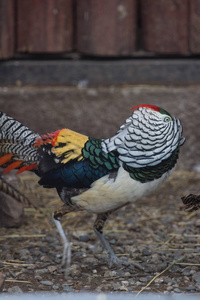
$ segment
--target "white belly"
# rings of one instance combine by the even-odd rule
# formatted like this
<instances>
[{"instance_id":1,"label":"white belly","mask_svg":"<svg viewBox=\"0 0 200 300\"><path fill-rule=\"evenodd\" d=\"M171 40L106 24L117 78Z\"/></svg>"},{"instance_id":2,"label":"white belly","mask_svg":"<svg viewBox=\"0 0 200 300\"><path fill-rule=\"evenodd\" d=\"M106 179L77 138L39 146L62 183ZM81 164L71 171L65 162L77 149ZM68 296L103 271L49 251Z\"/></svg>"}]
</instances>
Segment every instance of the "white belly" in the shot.
<instances>
[{"instance_id":1,"label":"white belly","mask_svg":"<svg viewBox=\"0 0 200 300\"><path fill-rule=\"evenodd\" d=\"M126 171L120 166L117 176L115 180L111 178L109 180L109 175L107 175L94 182L88 190L80 195L76 196L71 199L73 203L85 210L95 213L100 213L115 209L120 207L124 205L135 201L153 192L164 183L171 174L174 169L164 174L158 179L145 183L141 183L138 181L132 179L127 171Z\"/></svg>"}]
</instances>

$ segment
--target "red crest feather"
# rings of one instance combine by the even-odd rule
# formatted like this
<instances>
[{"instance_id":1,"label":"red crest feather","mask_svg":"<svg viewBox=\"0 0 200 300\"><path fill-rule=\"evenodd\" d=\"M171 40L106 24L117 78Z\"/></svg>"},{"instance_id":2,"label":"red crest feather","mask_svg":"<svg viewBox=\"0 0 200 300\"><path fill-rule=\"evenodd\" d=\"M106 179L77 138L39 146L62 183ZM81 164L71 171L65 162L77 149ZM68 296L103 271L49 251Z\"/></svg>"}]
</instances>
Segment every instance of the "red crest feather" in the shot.
<instances>
[{"instance_id":1,"label":"red crest feather","mask_svg":"<svg viewBox=\"0 0 200 300\"><path fill-rule=\"evenodd\" d=\"M139 105L138 105L131 108L131 110L134 110L140 107L146 107L159 112L159 107L155 105L143 104Z\"/></svg>"}]
</instances>

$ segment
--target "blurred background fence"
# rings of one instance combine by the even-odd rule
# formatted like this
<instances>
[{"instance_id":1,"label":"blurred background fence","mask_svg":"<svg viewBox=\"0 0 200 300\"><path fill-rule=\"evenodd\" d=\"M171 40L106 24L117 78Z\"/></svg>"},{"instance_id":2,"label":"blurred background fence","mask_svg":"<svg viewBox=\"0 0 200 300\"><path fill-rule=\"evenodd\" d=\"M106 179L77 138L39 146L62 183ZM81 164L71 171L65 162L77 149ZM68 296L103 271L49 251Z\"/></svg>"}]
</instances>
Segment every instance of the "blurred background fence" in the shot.
<instances>
[{"instance_id":1,"label":"blurred background fence","mask_svg":"<svg viewBox=\"0 0 200 300\"><path fill-rule=\"evenodd\" d=\"M45 55L53 55L58 57L74 58L78 58L85 55L89 56L112 57L132 57L136 56L149 57L161 55L192 56L200 54L200 0L41 0L0 0L0 60L15 58L25 58L40 54Z\"/></svg>"}]
</instances>

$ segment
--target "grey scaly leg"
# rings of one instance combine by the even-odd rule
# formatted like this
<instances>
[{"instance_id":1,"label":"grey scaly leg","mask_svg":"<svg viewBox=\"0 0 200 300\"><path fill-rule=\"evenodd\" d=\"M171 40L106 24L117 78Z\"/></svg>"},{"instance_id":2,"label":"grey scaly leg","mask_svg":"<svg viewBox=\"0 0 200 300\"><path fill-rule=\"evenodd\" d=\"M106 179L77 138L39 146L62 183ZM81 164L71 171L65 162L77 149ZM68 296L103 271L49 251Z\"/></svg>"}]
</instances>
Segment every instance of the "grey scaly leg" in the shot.
<instances>
[{"instance_id":1,"label":"grey scaly leg","mask_svg":"<svg viewBox=\"0 0 200 300\"><path fill-rule=\"evenodd\" d=\"M61 265L64 266L66 264L67 266L67 270L70 266L71 262L71 247L66 235L65 234L62 226L60 221L55 219L53 215L53 220L55 224L61 238L63 245L64 248L63 249L62 261Z\"/></svg>"},{"instance_id":2,"label":"grey scaly leg","mask_svg":"<svg viewBox=\"0 0 200 300\"><path fill-rule=\"evenodd\" d=\"M63 244L63 250L62 261L61 265L64 266L66 265L66 275L68 274L70 265L71 263L71 247L66 235L63 229L60 221L63 215L74 211L78 208L71 206L65 204L60 208L56 210L53 214L53 220L56 226L60 236L61 240Z\"/></svg>"},{"instance_id":3,"label":"grey scaly leg","mask_svg":"<svg viewBox=\"0 0 200 300\"><path fill-rule=\"evenodd\" d=\"M145 269L138 263L136 262L129 262L122 260L119 259L115 254L108 243L103 235L103 229L105 222L110 214L111 214L111 210L110 212L99 214L98 213L97 218L94 225L94 229L93 227L95 233L99 239L102 245L109 255L109 260L110 258L109 264L110 268L113 264L118 266L125 265L133 265L141 270Z\"/></svg>"}]
</instances>

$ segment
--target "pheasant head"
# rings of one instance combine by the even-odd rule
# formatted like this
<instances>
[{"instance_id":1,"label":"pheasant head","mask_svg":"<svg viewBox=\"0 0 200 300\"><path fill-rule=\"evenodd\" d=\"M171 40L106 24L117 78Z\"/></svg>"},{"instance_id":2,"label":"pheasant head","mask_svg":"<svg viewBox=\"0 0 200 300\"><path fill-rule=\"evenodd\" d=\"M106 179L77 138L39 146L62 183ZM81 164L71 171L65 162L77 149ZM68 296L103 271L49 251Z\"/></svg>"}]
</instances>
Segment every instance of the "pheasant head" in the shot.
<instances>
[{"instance_id":1,"label":"pheasant head","mask_svg":"<svg viewBox=\"0 0 200 300\"><path fill-rule=\"evenodd\" d=\"M133 112L131 115L120 128L115 136L102 142L103 151L107 153L111 151L117 151L120 163L129 172L131 177L142 182L150 181L161 177L166 172L172 169L175 165L178 158L180 146L184 143L185 139L182 135L182 126L179 120L172 116L165 110L157 106L144 104L145 105L139 105L132 108Z\"/></svg>"}]
</instances>

